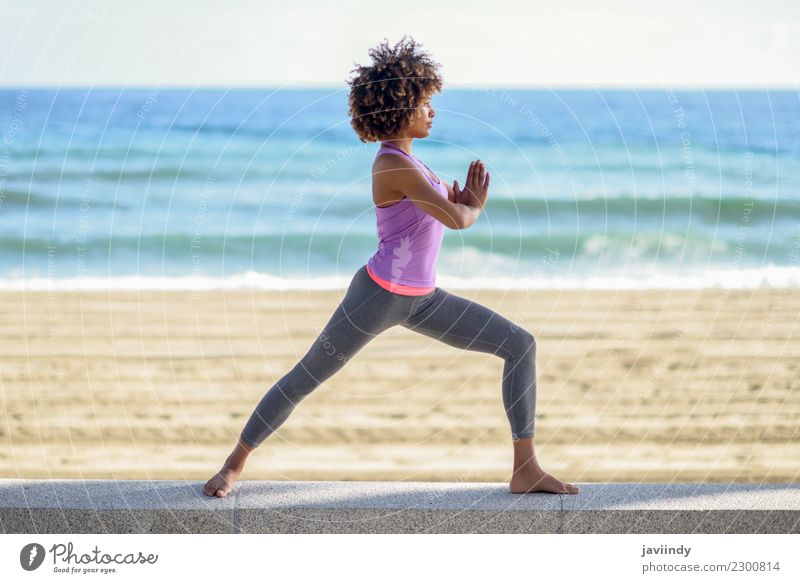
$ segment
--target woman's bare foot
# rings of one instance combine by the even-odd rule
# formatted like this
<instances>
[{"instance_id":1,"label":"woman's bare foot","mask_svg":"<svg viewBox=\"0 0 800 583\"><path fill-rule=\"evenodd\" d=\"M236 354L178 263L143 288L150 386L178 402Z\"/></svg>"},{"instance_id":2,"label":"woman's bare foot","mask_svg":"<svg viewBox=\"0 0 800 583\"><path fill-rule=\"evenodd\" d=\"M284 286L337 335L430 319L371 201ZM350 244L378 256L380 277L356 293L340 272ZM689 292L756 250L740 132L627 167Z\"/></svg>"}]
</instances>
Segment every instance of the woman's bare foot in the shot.
<instances>
[{"instance_id":1,"label":"woman's bare foot","mask_svg":"<svg viewBox=\"0 0 800 583\"><path fill-rule=\"evenodd\" d=\"M238 472L231 468L223 467L220 471L211 478L204 486L204 493L208 496L224 497L231 492L241 472Z\"/></svg>"},{"instance_id":2,"label":"woman's bare foot","mask_svg":"<svg viewBox=\"0 0 800 583\"><path fill-rule=\"evenodd\" d=\"M253 449L240 440L228 458L220 471L207 481L204 487L204 494L210 496L225 497L231 492L239 476L243 470L247 457Z\"/></svg>"},{"instance_id":3,"label":"woman's bare foot","mask_svg":"<svg viewBox=\"0 0 800 583\"><path fill-rule=\"evenodd\" d=\"M544 492L559 494L578 494L581 489L573 484L565 483L544 471L539 465L534 452L534 438L530 437L513 442L514 446L514 468L509 488L512 493Z\"/></svg>"},{"instance_id":4,"label":"woman's bare foot","mask_svg":"<svg viewBox=\"0 0 800 583\"><path fill-rule=\"evenodd\" d=\"M545 472L537 465L536 467L526 466L515 472L509 484L511 493L546 492L560 494L579 494L580 488L572 484L562 482L553 476Z\"/></svg>"}]
</instances>

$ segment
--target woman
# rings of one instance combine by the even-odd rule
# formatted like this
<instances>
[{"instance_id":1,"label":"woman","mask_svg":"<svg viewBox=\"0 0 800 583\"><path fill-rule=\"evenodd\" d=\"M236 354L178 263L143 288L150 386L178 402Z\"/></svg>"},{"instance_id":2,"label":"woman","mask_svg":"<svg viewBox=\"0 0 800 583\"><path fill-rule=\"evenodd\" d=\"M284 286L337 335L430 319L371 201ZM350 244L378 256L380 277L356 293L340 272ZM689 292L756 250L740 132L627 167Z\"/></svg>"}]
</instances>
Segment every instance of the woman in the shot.
<instances>
[{"instance_id":1,"label":"woman","mask_svg":"<svg viewBox=\"0 0 800 583\"><path fill-rule=\"evenodd\" d=\"M286 420L294 407L380 333L398 324L456 347L497 355L504 359L502 398L511 427L514 456L513 471L509 486L511 493L542 492L578 494L579 489L542 471L534 452L534 423L536 396L535 340L532 334L484 306L452 294L435 286L435 266L445 227L462 230L472 225L481 213L487 197L490 177L479 159L469 165L463 191L456 180L451 188L412 154L412 140L428 137L435 114L429 99L442 89L438 66L426 52L418 51L413 39L404 38L391 49L386 42L369 51L373 65L356 67L350 81L349 111L352 125L362 142L382 142L372 167L372 187L379 237L379 250L356 272L341 303L304 357L263 396L243 429L239 441L220 471L204 485L205 495L223 497L231 491L244 466L247 455Z\"/></svg>"}]
</instances>

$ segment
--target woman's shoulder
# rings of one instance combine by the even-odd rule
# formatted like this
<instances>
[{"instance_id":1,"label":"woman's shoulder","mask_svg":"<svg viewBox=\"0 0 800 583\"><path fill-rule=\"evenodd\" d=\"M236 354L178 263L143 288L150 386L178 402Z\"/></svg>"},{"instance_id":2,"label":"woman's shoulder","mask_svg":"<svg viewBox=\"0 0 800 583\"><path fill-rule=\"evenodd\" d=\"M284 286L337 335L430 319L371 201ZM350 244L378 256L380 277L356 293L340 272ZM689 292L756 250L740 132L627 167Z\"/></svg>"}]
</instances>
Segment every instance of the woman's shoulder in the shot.
<instances>
[{"instance_id":1,"label":"woman's shoulder","mask_svg":"<svg viewBox=\"0 0 800 583\"><path fill-rule=\"evenodd\" d=\"M413 164L408 155L402 152L392 149L386 148L382 148L375 154L374 163L380 163L392 165L402 165Z\"/></svg>"},{"instance_id":2,"label":"woman's shoulder","mask_svg":"<svg viewBox=\"0 0 800 583\"><path fill-rule=\"evenodd\" d=\"M373 200L374 204L379 208L390 208L396 206L396 203L402 202L408 200L403 192L399 189L397 181L397 173L392 171L411 168L411 162L401 155L377 155L373 162L372 172Z\"/></svg>"},{"instance_id":3,"label":"woman's shoulder","mask_svg":"<svg viewBox=\"0 0 800 583\"><path fill-rule=\"evenodd\" d=\"M419 168L410 160L401 154L393 154L379 155L373 160L372 171L373 180L384 181L384 180L391 181L393 176L392 170L406 170Z\"/></svg>"}]
</instances>

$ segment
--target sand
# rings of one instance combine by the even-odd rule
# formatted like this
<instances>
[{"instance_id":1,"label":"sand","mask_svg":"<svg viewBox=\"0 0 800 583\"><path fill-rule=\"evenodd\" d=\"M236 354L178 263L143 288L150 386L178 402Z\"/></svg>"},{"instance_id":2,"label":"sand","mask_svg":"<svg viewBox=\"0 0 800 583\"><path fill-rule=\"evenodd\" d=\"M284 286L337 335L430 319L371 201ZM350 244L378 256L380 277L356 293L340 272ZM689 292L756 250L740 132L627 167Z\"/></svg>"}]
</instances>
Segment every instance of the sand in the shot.
<instances>
[{"instance_id":1,"label":"sand","mask_svg":"<svg viewBox=\"0 0 800 583\"><path fill-rule=\"evenodd\" d=\"M449 290L494 309L534 333L538 343L537 453L543 467L562 479L575 482L798 482L800 473L800 292L793 290L703 290L553 291L508 292ZM219 468L261 395L305 353L345 291L268 292L247 290L191 292L49 291L1 291L2 334L0 338L0 474L4 477L57 478L207 479ZM287 422L252 454L242 479L508 481L513 447L499 389L503 360L490 354L460 350L397 326L372 341L341 370L299 405Z\"/></svg>"}]
</instances>

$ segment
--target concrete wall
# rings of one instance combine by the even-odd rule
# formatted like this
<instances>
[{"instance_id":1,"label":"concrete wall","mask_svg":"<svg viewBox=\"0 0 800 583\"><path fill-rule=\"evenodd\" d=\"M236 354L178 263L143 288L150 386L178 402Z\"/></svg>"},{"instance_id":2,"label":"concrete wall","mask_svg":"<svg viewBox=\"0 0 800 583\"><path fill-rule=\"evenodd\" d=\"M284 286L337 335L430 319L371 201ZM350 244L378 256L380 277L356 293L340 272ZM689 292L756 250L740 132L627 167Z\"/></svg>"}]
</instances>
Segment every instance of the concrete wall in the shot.
<instances>
[{"instance_id":1,"label":"concrete wall","mask_svg":"<svg viewBox=\"0 0 800 583\"><path fill-rule=\"evenodd\" d=\"M0 479L0 529L5 533L473 533L800 533L800 484L757 484L625 483L581 484L579 495L511 494L506 483L292 481L242 481L227 498L208 498L202 492L203 482L175 481L46 480Z\"/></svg>"}]
</instances>

